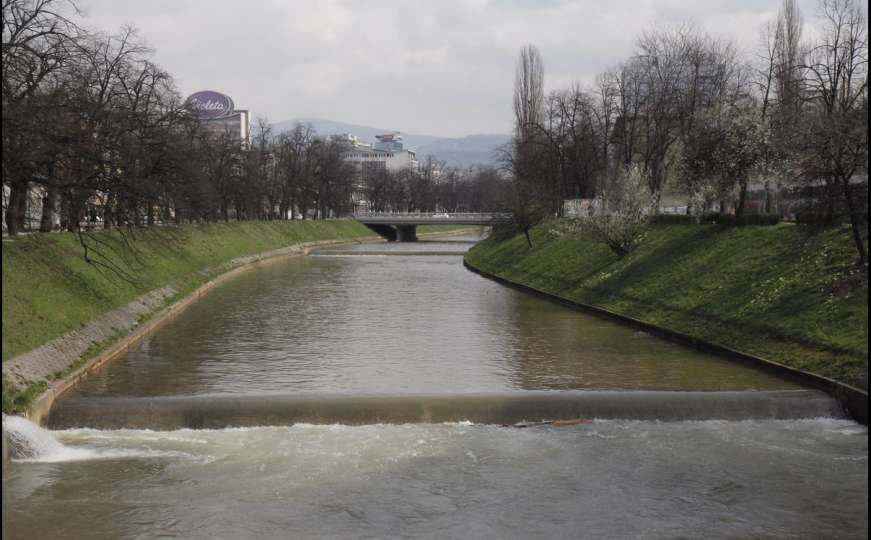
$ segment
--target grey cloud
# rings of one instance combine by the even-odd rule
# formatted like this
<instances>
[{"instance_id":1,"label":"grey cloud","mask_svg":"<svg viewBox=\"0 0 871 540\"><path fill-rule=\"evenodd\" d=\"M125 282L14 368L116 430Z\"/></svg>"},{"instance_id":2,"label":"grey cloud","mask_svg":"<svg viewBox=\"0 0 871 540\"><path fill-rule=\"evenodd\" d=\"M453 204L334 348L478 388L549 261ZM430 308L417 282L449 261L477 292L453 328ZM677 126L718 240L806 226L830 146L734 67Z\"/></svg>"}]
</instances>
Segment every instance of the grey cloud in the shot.
<instances>
[{"instance_id":1,"label":"grey cloud","mask_svg":"<svg viewBox=\"0 0 871 540\"><path fill-rule=\"evenodd\" d=\"M206 88L230 93L238 105L277 122L296 117L320 117L367 125L393 126L410 132L452 136L510 131L513 72L517 52L524 43L535 43L544 54L547 87L593 80L598 73L630 55L637 35L654 23L673 24L689 18L712 33L735 38L744 49L754 47L761 22L777 10L780 0L682 0L538 1L512 0L382 1L325 0L314 2L259 1L193 2L121 0L82 0L90 25L110 31L127 22L135 25L156 51L155 60L174 75L183 94ZM800 3L808 16L814 10L812 0Z\"/></svg>"}]
</instances>

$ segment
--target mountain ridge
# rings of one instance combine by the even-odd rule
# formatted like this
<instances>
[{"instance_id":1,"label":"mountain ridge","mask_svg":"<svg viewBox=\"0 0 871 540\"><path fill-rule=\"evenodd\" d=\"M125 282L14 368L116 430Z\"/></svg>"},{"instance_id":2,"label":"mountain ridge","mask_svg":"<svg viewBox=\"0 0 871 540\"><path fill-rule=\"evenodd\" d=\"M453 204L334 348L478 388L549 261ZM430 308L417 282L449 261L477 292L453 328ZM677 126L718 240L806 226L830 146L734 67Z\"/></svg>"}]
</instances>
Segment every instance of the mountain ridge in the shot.
<instances>
[{"instance_id":1,"label":"mountain ridge","mask_svg":"<svg viewBox=\"0 0 871 540\"><path fill-rule=\"evenodd\" d=\"M277 134L291 130L297 123L308 124L320 135L327 135L341 133L351 133L366 142L375 142L375 135L399 131L402 136L405 148L416 152L420 161L430 155L450 166L466 167L476 165L495 165L498 159L498 148L511 140L508 134L472 134L461 137L442 137L423 134L407 133L400 130L385 129L318 118L304 117L285 121L273 123L273 132Z\"/></svg>"}]
</instances>

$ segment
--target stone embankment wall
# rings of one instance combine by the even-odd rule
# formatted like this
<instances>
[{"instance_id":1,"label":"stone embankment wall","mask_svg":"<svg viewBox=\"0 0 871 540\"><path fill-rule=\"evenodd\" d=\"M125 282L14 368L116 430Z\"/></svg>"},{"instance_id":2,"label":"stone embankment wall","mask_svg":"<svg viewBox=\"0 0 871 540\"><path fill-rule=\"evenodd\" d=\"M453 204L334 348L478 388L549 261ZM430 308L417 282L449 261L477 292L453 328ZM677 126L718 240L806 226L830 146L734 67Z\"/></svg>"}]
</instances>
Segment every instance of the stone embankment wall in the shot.
<instances>
[{"instance_id":1,"label":"stone embankment wall","mask_svg":"<svg viewBox=\"0 0 871 540\"><path fill-rule=\"evenodd\" d=\"M39 347L3 363L3 377L17 386L22 387L42 381L49 382L48 389L37 398L26 412L26 416L36 423L40 423L48 413L54 400L73 387L79 380L118 356L160 324L178 314L194 301L220 283L260 263L271 262L290 256L305 255L314 246L344 243L348 240L329 240L295 245L259 254L236 258L216 270L204 269L202 275L219 274L180 300L167 305L178 293L173 287L168 286L149 292L125 306L104 314L78 330L74 330ZM100 346L107 347L80 366L76 366L88 351Z\"/></svg>"},{"instance_id":2,"label":"stone embankment wall","mask_svg":"<svg viewBox=\"0 0 871 540\"><path fill-rule=\"evenodd\" d=\"M18 388L24 388L35 383L45 382L49 387L32 402L25 412L26 416L36 423L41 423L57 398L73 387L90 372L98 369L127 350L132 345L159 325L175 316L209 290L230 278L259 264L270 263L287 257L307 254L313 247L338 244L383 241L375 236L357 238L305 242L261 253L235 258L215 268L209 268L198 271L204 280L212 277L192 292L181 298L178 289L169 285L150 291L124 306L110 311L76 329L3 363L2 369L4 381ZM420 235L425 237L466 231L465 230L431 233Z\"/></svg>"}]
</instances>

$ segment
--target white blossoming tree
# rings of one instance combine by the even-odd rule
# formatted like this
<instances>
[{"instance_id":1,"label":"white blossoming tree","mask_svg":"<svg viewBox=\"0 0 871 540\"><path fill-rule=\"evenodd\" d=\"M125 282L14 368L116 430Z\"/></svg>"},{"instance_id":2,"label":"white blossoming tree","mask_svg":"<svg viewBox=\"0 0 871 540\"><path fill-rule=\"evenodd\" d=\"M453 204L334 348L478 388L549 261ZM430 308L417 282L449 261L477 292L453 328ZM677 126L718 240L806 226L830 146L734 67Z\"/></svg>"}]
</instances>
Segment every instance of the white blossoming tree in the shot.
<instances>
[{"instance_id":1,"label":"white blossoming tree","mask_svg":"<svg viewBox=\"0 0 871 540\"><path fill-rule=\"evenodd\" d=\"M585 234L607 245L617 256L621 258L632 252L643 239L645 226L653 212L655 200L649 188L648 181L640 165L630 165L618 177L607 181L601 186L591 213L587 216L566 220L559 229L558 234L569 234L576 233Z\"/></svg>"}]
</instances>

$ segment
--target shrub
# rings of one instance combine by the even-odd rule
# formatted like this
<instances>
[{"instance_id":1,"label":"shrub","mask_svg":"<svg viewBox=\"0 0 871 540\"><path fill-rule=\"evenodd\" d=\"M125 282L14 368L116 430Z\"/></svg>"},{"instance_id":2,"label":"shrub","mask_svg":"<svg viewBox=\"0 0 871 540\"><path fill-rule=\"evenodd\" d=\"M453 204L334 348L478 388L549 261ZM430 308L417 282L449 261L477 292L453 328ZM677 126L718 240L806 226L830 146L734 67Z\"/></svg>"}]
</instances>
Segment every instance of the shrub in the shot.
<instances>
[{"instance_id":1,"label":"shrub","mask_svg":"<svg viewBox=\"0 0 871 540\"><path fill-rule=\"evenodd\" d=\"M720 220L723 215L717 212L708 212L701 215L699 219L699 223L704 224L716 224L720 223Z\"/></svg>"},{"instance_id":2,"label":"shrub","mask_svg":"<svg viewBox=\"0 0 871 540\"><path fill-rule=\"evenodd\" d=\"M617 256L621 258L632 252L643 239L645 232L645 227L649 222L654 202L647 183L647 178L636 164L623 170L619 176L604 183L599 190L593 212L588 216L561 220L556 228L551 231L555 236L584 234L608 246Z\"/></svg>"},{"instance_id":3,"label":"shrub","mask_svg":"<svg viewBox=\"0 0 871 540\"><path fill-rule=\"evenodd\" d=\"M618 257L622 258L634 250L644 237L644 227L649 221L655 203L648 187L648 179L639 166L634 165L625 169L619 177L600 186L595 212L588 217L575 220L573 225L609 247Z\"/></svg>"},{"instance_id":4,"label":"shrub","mask_svg":"<svg viewBox=\"0 0 871 540\"><path fill-rule=\"evenodd\" d=\"M768 226L777 225L781 220L780 214L770 213L768 214L747 214L736 217L736 225L741 226L751 225L752 226Z\"/></svg>"},{"instance_id":5,"label":"shrub","mask_svg":"<svg viewBox=\"0 0 871 540\"><path fill-rule=\"evenodd\" d=\"M657 214L651 218L650 222L653 224L662 225L680 225L697 224L699 221L697 216L682 214Z\"/></svg>"},{"instance_id":6,"label":"shrub","mask_svg":"<svg viewBox=\"0 0 871 540\"><path fill-rule=\"evenodd\" d=\"M830 226L841 222L842 218L836 214L830 212L818 210L807 210L796 213L796 223L805 225L822 226Z\"/></svg>"},{"instance_id":7,"label":"shrub","mask_svg":"<svg viewBox=\"0 0 871 540\"><path fill-rule=\"evenodd\" d=\"M715 224L723 226L768 226L778 224L781 220L780 214L746 214L738 216L730 214L710 213L706 213L700 219L700 223L709 224Z\"/></svg>"}]
</instances>

